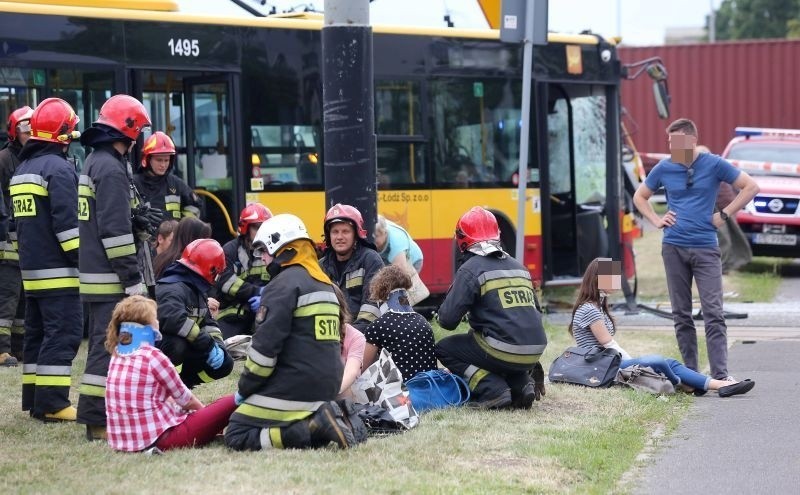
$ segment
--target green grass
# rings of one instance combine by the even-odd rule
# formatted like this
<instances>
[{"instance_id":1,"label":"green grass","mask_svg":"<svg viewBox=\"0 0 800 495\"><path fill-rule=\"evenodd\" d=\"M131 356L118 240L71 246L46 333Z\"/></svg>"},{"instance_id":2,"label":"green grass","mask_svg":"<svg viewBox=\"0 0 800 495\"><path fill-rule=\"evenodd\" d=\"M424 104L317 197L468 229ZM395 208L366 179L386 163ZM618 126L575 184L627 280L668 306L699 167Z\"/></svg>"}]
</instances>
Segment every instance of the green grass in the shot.
<instances>
[{"instance_id":1,"label":"green grass","mask_svg":"<svg viewBox=\"0 0 800 495\"><path fill-rule=\"evenodd\" d=\"M546 397L530 411L476 411L463 408L426 413L416 429L401 435L373 439L353 450L279 451L236 453L217 443L202 449L177 451L154 457L116 453L103 444L85 442L80 425L42 424L19 410L20 368L0 369L0 445L4 445L0 463L4 491L11 493L178 493L355 493L603 493L626 490L619 481L648 440L648 431L658 425L671 432L693 399L680 393L665 400L619 388L596 390L566 385L548 385ZM630 332L617 338L632 353L659 352L670 356L677 353L674 338L668 333ZM197 395L205 402L234 390L241 367L240 362L231 377L197 388ZM571 341L564 328L548 329L550 343L542 360L546 367ZM85 345L75 362L73 384L77 384L84 365Z\"/></svg>"}]
</instances>

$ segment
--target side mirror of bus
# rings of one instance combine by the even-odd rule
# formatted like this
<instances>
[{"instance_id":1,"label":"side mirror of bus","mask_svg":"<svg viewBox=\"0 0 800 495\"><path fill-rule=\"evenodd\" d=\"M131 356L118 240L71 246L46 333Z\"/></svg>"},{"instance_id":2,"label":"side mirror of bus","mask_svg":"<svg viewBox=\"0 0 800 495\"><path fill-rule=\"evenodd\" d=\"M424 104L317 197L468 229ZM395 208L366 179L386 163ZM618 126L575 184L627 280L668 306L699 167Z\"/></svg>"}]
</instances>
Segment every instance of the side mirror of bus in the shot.
<instances>
[{"instance_id":1,"label":"side mirror of bus","mask_svg":"<svg viewBox=\"0 0 800 495\"><path fill-rule=\"evenodd\" d=\"M646 68L648 75L653 81L653 90L656 107L659 118L664 119L669 118L670 112L669 113L670 97L667 85L667 72L664 66L659 62L651 62Z\"/></svg>"},{"instance_id":2,"label":"side mirror of bus","mask_svg":"<svg viewBox=\"0 0 800 495\"><path fill-rule=\"evenodd\" d=\"M668 119L670 114L669 103L670 105L670 96L666 85L666 81L662 80L660 81L654 81L653 86L654 98L658 115L662 119Z\"/></svg>"}]
</instances>

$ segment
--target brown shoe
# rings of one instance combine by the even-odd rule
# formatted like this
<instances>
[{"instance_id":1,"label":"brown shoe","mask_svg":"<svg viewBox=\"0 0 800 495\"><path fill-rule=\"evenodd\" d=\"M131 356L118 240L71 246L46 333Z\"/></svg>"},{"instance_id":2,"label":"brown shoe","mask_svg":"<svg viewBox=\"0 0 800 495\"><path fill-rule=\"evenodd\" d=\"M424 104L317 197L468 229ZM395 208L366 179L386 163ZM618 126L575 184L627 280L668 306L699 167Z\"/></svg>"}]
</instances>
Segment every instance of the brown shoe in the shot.
<instances>
[{"instance_id":1,"label":"brown shoe","mask_svg":"<svg viewBox=\"0 0 800 495\"><path fill-rule=\"evenodd\" d=\"M86 425L86 437L87 441L103 441L103 442L107 441L107 435L106 426L102 425Z\"/></svg>"},{"instance_id":2,"label":"brown shoe","mask_svg":"<svg viewBox=\"0 0 800 495\"><path fill-rule=\"evenodd\" d=\"M5 353L0 354L0 367L16 367L19 363L17 359L9 353L5 352Z\"/></svg>"}]
</instances>

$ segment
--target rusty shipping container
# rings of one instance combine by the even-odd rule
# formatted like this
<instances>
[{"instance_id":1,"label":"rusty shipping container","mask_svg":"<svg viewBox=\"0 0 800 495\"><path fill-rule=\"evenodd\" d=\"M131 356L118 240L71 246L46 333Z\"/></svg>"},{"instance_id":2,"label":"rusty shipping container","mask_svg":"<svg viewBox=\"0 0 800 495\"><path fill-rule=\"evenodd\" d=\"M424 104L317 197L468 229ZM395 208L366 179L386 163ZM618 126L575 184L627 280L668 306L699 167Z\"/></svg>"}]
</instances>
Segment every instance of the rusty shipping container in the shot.
<instances>
[{"instance_id":1,"label":"rusty shipping container","mask_svg":"<svg viewBox=\"0 0 800 495\"><path fill-rule=\"evenodd\" d=\"M668 85L672 99L670 120L659 120L653 102L652 82L645 74L634 81L625 81L622 86L622 102L630 117L625 120L639 150L645 152L667 152L665 129L668 122L680 117L689 117L697 123L699 130L699 143L708 146L714 153L721 153L733 134L734 127L741 126L788 128L800 128L800 40L753 40L749 41L644 47L620 47L619 55L624 64L654 56L661 57L669 74Z\"/></svg>"}]
</instances>

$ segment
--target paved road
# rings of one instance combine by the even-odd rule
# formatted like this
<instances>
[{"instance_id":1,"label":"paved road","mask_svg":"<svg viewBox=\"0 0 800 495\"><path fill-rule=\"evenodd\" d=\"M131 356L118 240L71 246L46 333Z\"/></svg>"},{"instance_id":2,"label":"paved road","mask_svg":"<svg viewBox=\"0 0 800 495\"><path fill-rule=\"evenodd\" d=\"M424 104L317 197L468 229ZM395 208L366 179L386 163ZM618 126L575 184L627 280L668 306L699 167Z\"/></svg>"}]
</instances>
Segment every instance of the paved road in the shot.
<instances>
[{"instance_id":1,"label":"paved road","mask_svg":"<svg viewBox=\"0 0 800 495\"><path fill-rule=\"evenodd\" d=\"M800 492L800 429L797 412L800 408L800 373L797 369L797 358L800 354L800 342L761 341L751 344L735 344L730 351L731 373L740 378L750 377L756 381L756 387L747 395L722 399L712 392L696 399L688 415L676 432L657 452L653 463L645 467L632 493L663 494L671 495L689 493L718 494L787 494Z\"/></svg>"}]
</instances>

